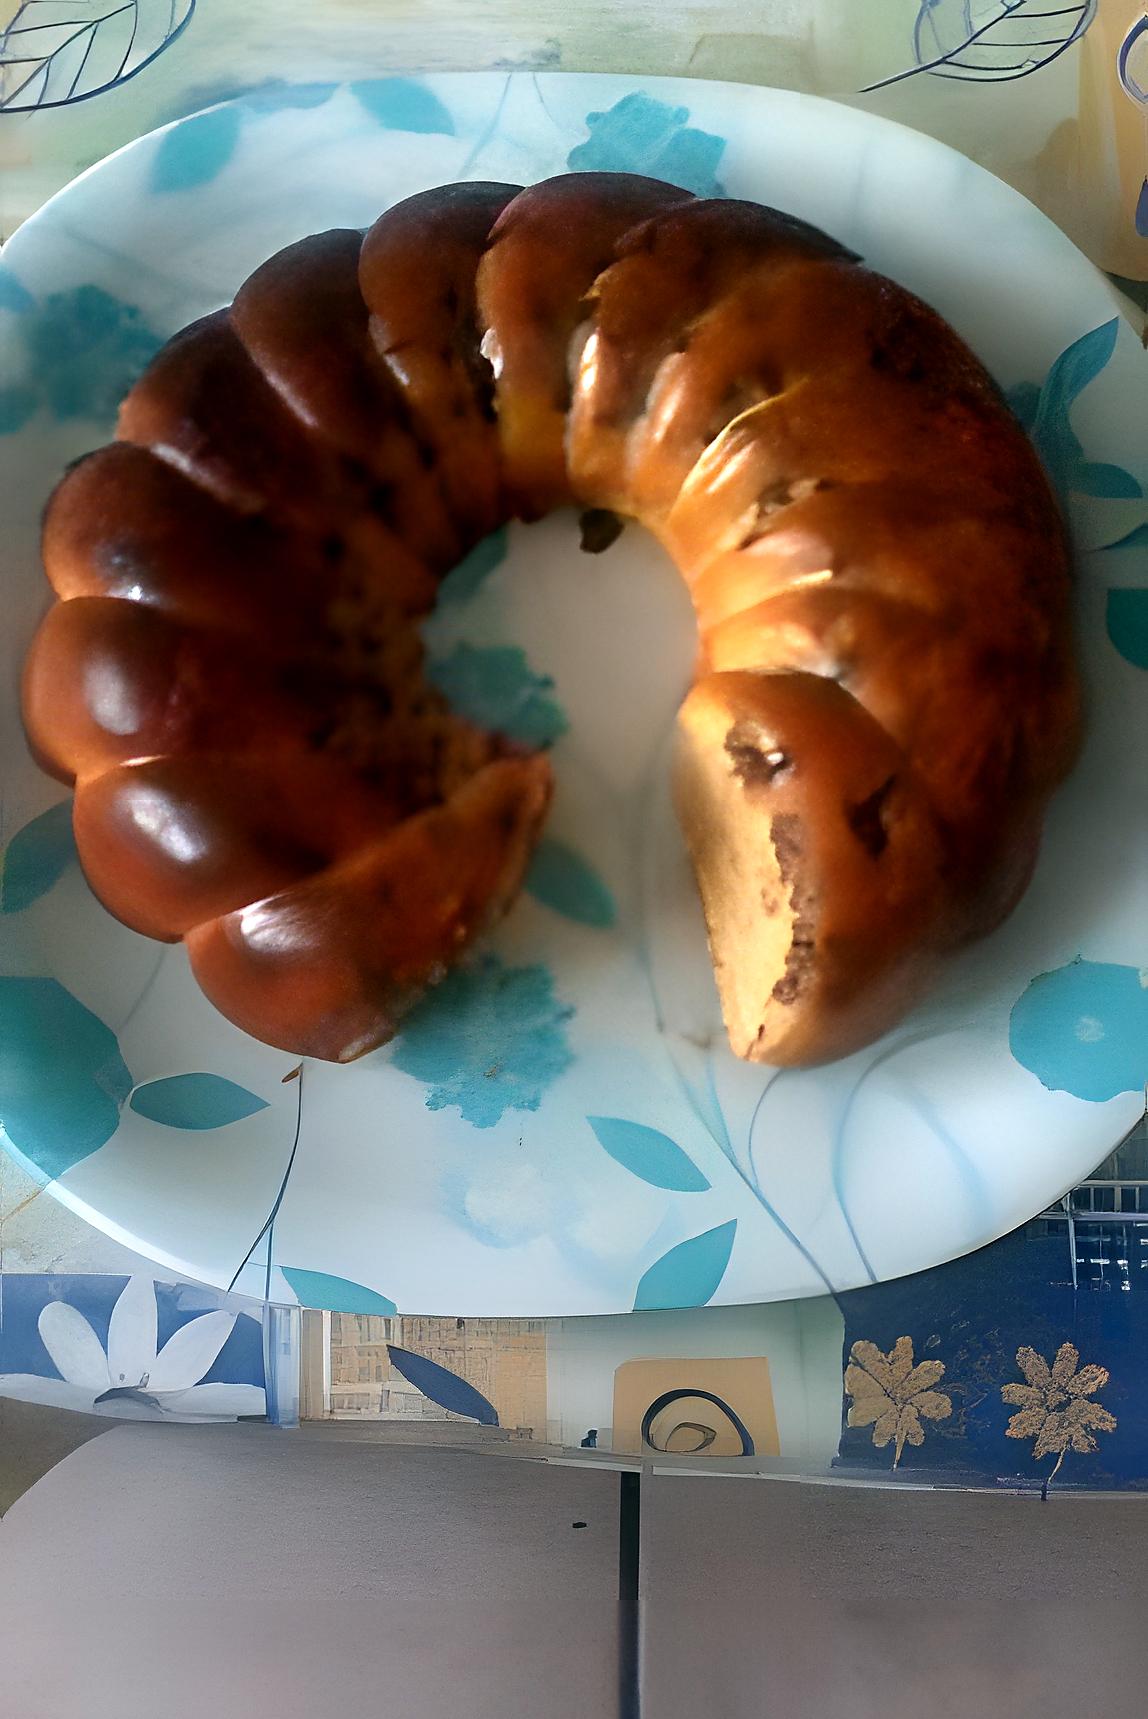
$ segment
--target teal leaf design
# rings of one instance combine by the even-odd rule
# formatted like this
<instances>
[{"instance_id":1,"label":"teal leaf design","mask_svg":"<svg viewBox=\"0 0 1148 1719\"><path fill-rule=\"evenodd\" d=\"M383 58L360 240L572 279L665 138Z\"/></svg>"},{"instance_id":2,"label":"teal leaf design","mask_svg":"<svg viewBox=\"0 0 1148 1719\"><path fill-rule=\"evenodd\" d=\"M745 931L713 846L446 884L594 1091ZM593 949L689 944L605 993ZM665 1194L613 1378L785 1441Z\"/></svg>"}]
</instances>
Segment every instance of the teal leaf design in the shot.
<instances>
[{"instance_id":1,"label":"teal leaf design","mask_svg":"<svg viewBox=\"0 0 1148 1719\"><path fill-rule=\"evenodd\" d=\"M610 928L616 921L616 908L612 894L587 861L573 849L555 839L544 837L537 846L525 879L525 890L537 901L577 923L600 929Z\"/></svg>"},{"instance_id":2,"label":"teal leaf design","mask_svg":"<svg viewBox=\"0 0 1148 1719\"><path fill-rule=\"evenodd\" d=\"M282 1267L282 1273L302 1306L313 1309L393 1317L397 1312L396 1304L388 1298L354 1281L330 1274L292 1267Z\"/></svg>"},{"instance_id":3,"label":"teal leaf design","mask_svg":"<svg viewBox=\"0 0 1148 1719\"><path fill-rule=\"evenodd\" d=\"M438 599L440 604L460 604L469 600L477 591L485 580L507 557L508 529L503 526L483 539L445 578L439 588Z\"/></svg>"},{"instance_id":4,"label":"teal leaf design","mask_svg":"<svg viewBox=\"0 0 1148 1719\"><path fill-rule=\"evenodd\" d=\"M267 1101L228 1079L207 1073L190 1073L155 1080L136 1087L130 1099L131 1109L149 1120L174 1128L189 1130L212 1130L243 1119L267 1107Z\"/></svg>"},{"instance_id":5,"label":"teal leaf design","mask_svg":"<svg viewBox=\"0 0 1148 1719\"><path fill-rule=\"evenodd\" d=\"M26 385L0 388L0 434L15 434L34 416L38 402L34 389Z\"/></svg>"},{"instance_id":6,"label":"teal leaf design","mask_svg":"<svg viewBox=\"0 0 1148 1719\"><path fill-rule=\"evenodd\" d=\"M1066 1091L1083 1100L1102 1103L1148 1082L1148 989L1141 974L1132 966L1078 960L1032 980L1010 1013L1009 1043L1013 1057L1052 1091Z\"/></svg>"},{"instance_id":7,"label":"teal leaf design","mask_svg":"<svg viewBox=\"0 0 1148 1719\"><path fill-rule=\"evenodd\" d=\"M1103 369L1113 354L1120 320L1115 316L1110 321L1089 331L1070 344L1055 360L1041 389L1034 429L1038 434L1043 426L1061 416L1067 407Z\"/></svg>"},{"instance_id":8,"label":"teal leaf design","mask_svg":"<svg viewBox=\"0 0 1148 1719\"><path fill-rule=\"evenodd\" d=\"M265 112L273 112L292 109L308 109L323 105L331 99L339 85L332 82L294 83L279 79L270 79L261 84L243 92L241 100L248 109Z\"/></svg>"},{"instance_id":9,"label":"teal leaf design","mask_svg":"<svg viewBox=\"0 0 1148 1719\"><path fill-rule=\"evenodd\" d=\"M1081 493L1094 498L1113 499L1136 499L1142 495L1141 487L1136 479L1122 467L1104 462L1082 461L1075 470L1075 487Z\"/></svg>"},{"instance_id":10,"label":"teal leaf design","mask_svg":"<svg viewBox=\"0 0 1148 1719\"><path fill-rule=\"evenodd\" d=\"M1005 390L1005 397L1014 414L1026 431L1030 431L1035 421L1041 394L1040 386L1030 381L1023 381Z\"/></svg>"},{"instance_id":11,"label":"teal leaf design","mask_svg":"<svg viewBox=\"0 0 1148 1719\"><path fill-rule=\"evenodd\" d=\"M1113 588L1108 591L1106 611L1107 632L1112 643L1121 656L1135 667L1148 670L1148 588ZM1148 528L1141 528L1147 536Z\"/></svg>"},{"instance_id":12,"label":"teal leaf design","mask_svg":"<svg viewBox=\"0 0 1148 1719\"><path fill-rule=\"evenodd\" d=\"M634 1305L634 1311L706 1305L719 1287L729 1262L737 1227L737 1220L731 1220L675 1246L648 1268L638 1284Z\"/></svg>"},{"instance_id":13,"label":"teal leaf design","mask_svg":"<svg viewBox=\"0 0 1148 1719\"><path fill-rule=\"evenodd\" d=\"M24 910L49 891L76 857L72 825L72 802L64 800L32 820L14 835L0 859L0 913L9 914Z\"/></svg>"},{"instance_id":14,"label":"teal leaf design","mask_svg":"<svg viewBox=\"0 0 1148 1719\"><path fill-rule=\"evenodd\" d=\"M1012 388L1006 397L1029 433L1055 486L1065 495L1072 493L1104 499L1135 499L1143 493L1136 478L1120 466L1087 460L1070 422L1070 407L1087 385L1101 372L1114 351L1120 319L1115 317L1077 339L1056 358L1041 388L1027 381Z\"/></svg>"},{"instance_id":15,"label":"teal leaf design","mask_svg":"<svg viewBox=\"0 0 1148 1719\"><path fill-rule=\"evenodd\" d=\"M568 722L560 706L549 695L554 683L550 677L536 675L530 668L523 650L512 646L477 647L461 642L447 658L429 663L428 671L433 684L443 693L456 713L480 726L532 747L549 746L567 730Z\"/></svg>"},{"instance_id":16,"label":"teal leaf design","mask_svg":"<svg viewBox=\"0 0 1148 1719\"><path fill-rule=\"evenodd\" d=\"M396 1068L427 1084L426 1108L434 1110L456 1105L464 1118L478 1128L493 1127L509 1109L537 1111L545 1091L572 1062L565 1026L575 1012L556 998L551 974L544 965L510 968L490 952L472 964L452 971L409 1016L392 1054Z\"/></svg>"},{"instance_id":17,"label":"teal leaf design","mask_svg":"<svg viewBox=\"0 0 1148 1719\"><path fill-rule=\"evenodd\" d=\"M500 1421L494 1406L469 1382L430 1359L394 1345L388 1345L388 1353L392 1364L402 1377L417 1388L425 1397L450 1412L470 1418L482 1424L497 1427Z\"/></svg>"},{"instance_id":18,"label":"teal leaf design","mask_svg":"<svg viewBox=\"0 0 1148 1719\"><path fill-rule=\"evenodd\" d=\"M112 1031L53 978L4 977L0 979L0 1122L16 1149L48 1178L57 1177L101 1147L116 1131L121 1107L134 1085Z\"/></svg>"},{"instance_id":19,"label":"teal leaf design","mask_svg":"<svg viewBox=\"0 0 1148 1719\"><path fill-rule=\"evenodd\" d=\"M31 309L35 301L31 294L9 267L0 263L0 310L18 313Z\"/></svg>"},{"instance_id":20,"label":"teal leaf design","mask_svg":"<svg viewBox=\"0 0 1148 1719\"><path fill-rule=\"evenodd\" d=\"M39 302L34 312L19 320L15 330L29 360L29 387L57 419L113 419L121 400L162 344L162 339L145 322L138 308L122 301L91 283L50 295Z\"/></svg>"},{"instance_id":21,"label":"teal leaf design","mask_svg":"<svg viewBox=\"0 0 1148 1719\"><path fill-rule=\"evenodd\" d=\"M1107 550L1139 548L1148 548L1148 521L1137 526L1120 538L1103 546Z\"/></svg>"},{"instance_id":22,"label":"teal leaf design","mask_svg":"<svg viewBox=\"0 0 1148 1719\"><path fill-rule=\"evenodd\" d=\"M646 1125L616 1117L588 1116L587 1120L601 1145L610 1157L640 1179L656 1187L679 1192L703 1192L712 1185L677 1143L664 1133Z\"/></svg>"},{"instance_id":23,"label":"teal leaf design","mask_svg":"<svg viewBox=\"0 0 1148 1719\"><path fill-rule=\"evenodd\" d=\"M714 173L726 146L725 138L688 126L689 110L685 107L675 107L640 92L630 92L605 112L591 112L585 117L590 138L572 148L566 160L571 171L626 171L663 179L705 198L725 195Z\"/></svg>"},{"instance_id":24,"label":"teal leaf design","mask_svg":"<svg viewBox=\"0 0 1148 1719\"><path fill-rule=\"evenodd\" d=\"M152 192L164 194L188 190L207 183L214 179L228 163L236 147L244 115L238 105L227 105L194 115L176 124L162 136L152 160L149 185Z\"/></svg>"},{"instance_id":25,"label":"teal leaf design","mask_svg":"<svg viewBox=\"0 0 1148 1719\"><path fill-rule=\"evenodd\" d=\"M451 135L455 134L455 125L451 115L436 95L424 85L414 80L401 77L389 77L353 83L350 87L351 92L378 123L388 128L415 133L437 133Z\"/></svg>"}]
</instances>

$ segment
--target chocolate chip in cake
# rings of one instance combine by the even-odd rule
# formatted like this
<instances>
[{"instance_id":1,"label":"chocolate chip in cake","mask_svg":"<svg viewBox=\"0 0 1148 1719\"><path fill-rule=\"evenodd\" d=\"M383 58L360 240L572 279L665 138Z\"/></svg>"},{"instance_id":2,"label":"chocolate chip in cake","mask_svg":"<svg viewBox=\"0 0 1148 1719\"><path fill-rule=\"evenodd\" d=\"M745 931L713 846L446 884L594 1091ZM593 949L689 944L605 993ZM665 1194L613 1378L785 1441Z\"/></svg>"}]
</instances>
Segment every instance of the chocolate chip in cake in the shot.
<instances>
[{"instance_id":1,"label":"chocolate chip in cake","mask_svg":"<svg viewBox=\"0 0 1148 1719\"><path fill-rule=\"evenodd\" d=\"M889 796L896 778L891 776L862 801L845 807L845 814L849 827L860 843L874 859L879 858L887 847L889 838L884 816Z\"/></svg>"},{"instance_id":2,"label":"chocolate chip in cake","mask_svg":"<svg viewBox=\"0 0 1148 1719\"><path fill-rule=\"evenodd\" d=\"M736 724L728 732L724 741L725 751L732 761L733 772L747 789L768 786L792 766L792 760L782 749L768 744L759 731L750 724Z\"/></svg>"},{"instance_id":3,"label":"chocolate chip in cake","mask_svg":"<svg viewBox=\"0 0 1148 1719\"><path fill-rule=\"evenodd\" d=\"M593 508L584 511L579 517L580 547L583 552L596 555L604 552L617 540L624 528L624 520L608 509Z\"/></svg>"}]
</instances>

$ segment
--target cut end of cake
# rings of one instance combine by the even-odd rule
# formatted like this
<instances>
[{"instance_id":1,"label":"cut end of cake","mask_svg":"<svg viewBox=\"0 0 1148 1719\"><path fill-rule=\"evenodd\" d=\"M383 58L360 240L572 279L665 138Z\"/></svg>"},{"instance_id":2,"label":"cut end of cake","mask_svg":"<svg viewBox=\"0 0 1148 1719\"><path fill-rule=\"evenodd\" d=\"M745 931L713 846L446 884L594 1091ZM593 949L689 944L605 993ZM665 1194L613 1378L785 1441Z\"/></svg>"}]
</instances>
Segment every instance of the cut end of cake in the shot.
<instances>
[{"instance_id":1,"label":"cut end of cake","mask_svg":"<svg viewBox=\"0 0 1148 1719\"><path fill-rule=\"evenodd\" d=\"M806 1065L845 1055L870 1041L902 1015L934 964L928 933L935 895L937 836L910 785L900 778L905 760L840 687L813 676L746 673L709 675L694 687L679 716L674 785L678 813L699 888L722 1010L732 1050L744 1060L775 1065Z\"/></svg>"},{"instance_id":2,"label":"cut end of cake","mask_svg":"<svg viewBox=\"0 0 1148 1719\"><path fill-rule=\"evenodd\" d=\"M737 1056L754 1061L778 1061L787 1014L800 1018L803 998L814 981L818 900L805 860L808 844L800 812L784 809L776 788L790 766L781 749L752 737L747 723L729 723L717 753L707 741L691 744L691 723L683 719L675 782L679 811L704 906L712 959L731 1047Z\"/></svg>"}]
</instances>

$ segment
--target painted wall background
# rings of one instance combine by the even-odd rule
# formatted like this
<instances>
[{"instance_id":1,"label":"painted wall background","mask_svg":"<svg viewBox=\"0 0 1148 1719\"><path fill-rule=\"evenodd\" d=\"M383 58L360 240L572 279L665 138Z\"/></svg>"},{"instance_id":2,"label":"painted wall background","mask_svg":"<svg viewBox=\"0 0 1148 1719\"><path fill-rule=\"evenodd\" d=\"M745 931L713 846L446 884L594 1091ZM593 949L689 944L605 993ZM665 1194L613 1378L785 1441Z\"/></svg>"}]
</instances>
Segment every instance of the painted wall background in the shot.
<instances>
[{"instance_id":1,"label":"painted wall background","mask_svg":"<svg viewBox=\"0 0 1148 1719\"><path fill-rule=\"evenodd\" d=\"M840 1430L840 1388L843 1321L834 1303L827 1298L754 1307L704 1308L689 1311L550 1321L547 1332L548 1434L551 1442L578 1447L590 1428L599 1430L598 1447L610 1448L615 1368L639 1356L700 1357L764 1356L768 1359L781 1456L819 1468L827 1465L835 1451Z\"/></svg>"}]
</instances>

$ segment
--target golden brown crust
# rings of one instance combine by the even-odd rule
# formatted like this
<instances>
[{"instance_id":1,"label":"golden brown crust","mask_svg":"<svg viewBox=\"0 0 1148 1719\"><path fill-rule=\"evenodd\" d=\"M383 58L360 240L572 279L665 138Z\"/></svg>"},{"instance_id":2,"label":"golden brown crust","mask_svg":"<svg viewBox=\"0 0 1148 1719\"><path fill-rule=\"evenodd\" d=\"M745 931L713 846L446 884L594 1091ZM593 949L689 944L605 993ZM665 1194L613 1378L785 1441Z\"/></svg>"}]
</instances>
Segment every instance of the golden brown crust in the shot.
<instances>
[{"instance_id":1,"label":"golden brown crust","mask_svg":"<svg viewBox=\"0 0 1148 1719\"><path fill-rule=\"evenodd\" d=\"M551 775L545 759L537 757L491 763L447 802L399 825L394 831L289 889L198 927L186 938L194 973L207 995L228 1017L254 1035L291 1052L342 1062L351 1060L391 1037L406 1011L508 907L517 894L548 805Z\"/></svg>"},{"instance_id":2,"label":"golden brown crust","mask_svg":"<svg viewBox=\"0 0 1148 1719\"><path fill-rule=\"evenodd\" d=\"M513 512L532 520L572 498L565 446L571 399L571 343L586 314L584 300L599 272L610 264L625 233L654 213L690 200L690 194L658 181L623 173L574 173L523 190L499 216L478 269L477 290L483 349L496 374L502 463Z\"/></svg>"},{"instance_id":3,"label":"golden brown crust","mask_svg":"<svg viewBox=\"0 0 1148 1719\"><path fill-rule=\"evenodd\" d=\"M521 187L476 181L421 193L399 203L376 221L363 242L359 267L361 293L370 312L370 333L376 349L398 384L422 438L435 449L453 516L473 543L500 523L505 513L491 370L481 355L476 303L476 273L493 224Z\"/></svg>"},{"instance_id":4,"label":"golden brown crust","mask_svg":"<svg viewBox=\"0 0 1148 1719\"><path fill-rule=\"evenodd\" d=\"M234 299L229 318L248 354L306 427L369 474L369 509L438 573L449 571L470 545L451 516L434 446L414 429L412 410L396 380L378 354L369 331L369 315L358 284L362 236L358 231L338 229L306 238L276 254L250 276Z\"/></svg>"},{"instance_id":5,"label":"golden brown crust","mask_svg":"<svg viewBox=\"0 0 1148 1719\"><path fill-rule=\"evenodd\" d=\"M1065 532L1044 473L986 371L935 313L812 227L756 204L703 199L637 176L584 173L529 188L473 183L421 194L387 212L365 236L339 229L291 245L253 274L232 305L175 336L123 404L118 443L83 460L58 486L45 517L44 562L57 596L26 663L24 703L29 740L46 769L74 783L81 862L106 905L149 935L186 938L200 984L232 1020L284 1050L345 1060L387 1039L407 1006L514 900L549 798L549 766L454 718L425 680L415 626L454 559L512 513L529 519L569 499L634 515L661 537L690 587L700 630L697 680L681 711L674 790L703 901L730 1040L740 1056L789 1064L849 1053L894 1023L931 979L947 949L996 925L1021 895L1035 858L1045 800L1072 764L1079 727Z\"/></svg>"}]
</instances>

